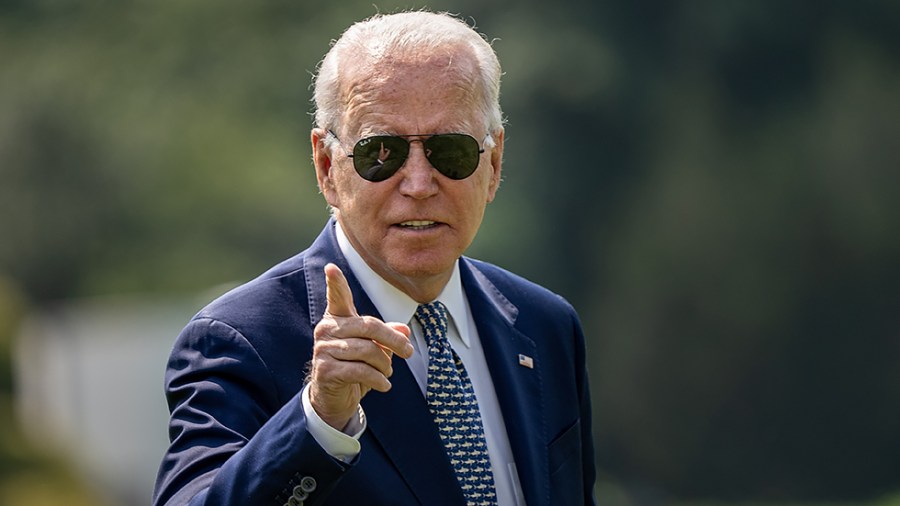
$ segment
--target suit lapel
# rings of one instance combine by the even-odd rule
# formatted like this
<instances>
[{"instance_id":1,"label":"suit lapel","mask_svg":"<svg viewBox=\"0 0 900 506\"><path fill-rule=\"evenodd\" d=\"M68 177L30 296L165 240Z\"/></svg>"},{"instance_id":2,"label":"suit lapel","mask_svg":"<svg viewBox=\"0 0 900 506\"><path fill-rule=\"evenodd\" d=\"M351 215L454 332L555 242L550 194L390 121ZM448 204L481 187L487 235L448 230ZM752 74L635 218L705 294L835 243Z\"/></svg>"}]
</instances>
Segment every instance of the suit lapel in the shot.
<instances>
[{"instance_id":1,"label":"suit lapel","mask_svg":"<svg viewBox=\"0 0 900 506\"><path fill-rule=\"evenodd\" d=\"M405 360L396 357L393 361L393 374L390 379L392 387L388 393L371 392L365 396L361 403L367 418L368 432L390 459L422 505L443 504L465 504L465 500L423 395ZM362 294L357 308L360 314L367 314L382 318L358 284L351 284L355 296Z\"/></svg>"},{"instance_id":2,"label":"suit lapel","mask_svg":"<svg viewBox=\"0 0 900 506\"><path fill-rule=\"evenodd\" d=\"M374 392L364 398L362 403L367 417L368 429L374 439L398 470L421 504L465 504L465 500L438 433L417 383L403 360L395 360L394 373L391 378L392 390L386 394Z\"/></svg>"},{"instance_id":3,"label":"suit lapel","mask_svg":"<svg viewBox=\"0 0 900 506\"><path fill-rule=\"evenodd\" d=\"M541 385L541 361L537 353L534 341L514 327L518 311L483 274L468 260L462 258L460 266L463 284L479 334L504 419L526 503L531 506L545 505L550 496L544 413L544 402ZM520 357L532 360L532 368L520 364Z\"/></svg>"},{"instance_id":4,"label":"suit lapel","mask_svg":"<svg viewBox=\"0 0 900 506\"><path fill-rule=\"evenodd\" d=\"M367 419L367 431L361 441L364 445L367 438L380 447L416 496L420 504L466 504L423 396L405 360L395 359L393 363L392 388L388 393L370 392L361 403ZM337 244L331 220L311 248L304 263L309 296L310 325L315 326L323 317L326 300L324 266L332 261L345 273L359 314L381 316L351 271Z\"/></svg>"}]
</instances>

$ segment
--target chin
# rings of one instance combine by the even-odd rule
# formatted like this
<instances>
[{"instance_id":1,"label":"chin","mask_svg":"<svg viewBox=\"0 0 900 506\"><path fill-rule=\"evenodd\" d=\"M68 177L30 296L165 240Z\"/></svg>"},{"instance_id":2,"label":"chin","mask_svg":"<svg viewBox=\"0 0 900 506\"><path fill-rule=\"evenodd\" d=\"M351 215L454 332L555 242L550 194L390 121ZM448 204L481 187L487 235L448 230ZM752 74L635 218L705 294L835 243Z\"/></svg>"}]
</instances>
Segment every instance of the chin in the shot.
<instances>
[{"instance_id":1,"label":"chin","mask_svg":"<svg viewBox=\"0 0 900 506\"><path fill-rule=\"evenodd\" d=\"M447 257L442 254L442 258L409 258L409 256L401 258L399 262L391 262L390 265L393 270L400 275L409 278L426 278L446 274L452 270L455 262L458 257Z\"/></svg>"}]
</instances>

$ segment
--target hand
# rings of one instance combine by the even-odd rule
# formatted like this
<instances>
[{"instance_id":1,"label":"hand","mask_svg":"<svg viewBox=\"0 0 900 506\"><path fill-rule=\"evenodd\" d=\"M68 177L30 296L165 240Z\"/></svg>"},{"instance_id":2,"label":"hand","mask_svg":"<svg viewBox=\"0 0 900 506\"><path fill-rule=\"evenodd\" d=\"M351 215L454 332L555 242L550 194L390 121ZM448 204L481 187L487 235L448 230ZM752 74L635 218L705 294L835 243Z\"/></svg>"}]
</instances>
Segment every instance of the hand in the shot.
<instances>
[{"instance_id":1,"label":"hand","mask_svg":"<svg viewBox=\"0 0 900 506\"><path fill-rule=\"evenodd\" d=\"M323 318L314 328L314 345L309 387L310 404L324 421L338 430L342 430L356 413L361 399L372 389L385 393L392 387L388 379L392 373L392 358L394 353L403 358L409 358L414 351L409 341L410 330L407 325L400 323L387 323L370 316L359 316L354 305L351 290L341 270L335 264L325 265L327 304Z\"/></svg>"}]
</instances>

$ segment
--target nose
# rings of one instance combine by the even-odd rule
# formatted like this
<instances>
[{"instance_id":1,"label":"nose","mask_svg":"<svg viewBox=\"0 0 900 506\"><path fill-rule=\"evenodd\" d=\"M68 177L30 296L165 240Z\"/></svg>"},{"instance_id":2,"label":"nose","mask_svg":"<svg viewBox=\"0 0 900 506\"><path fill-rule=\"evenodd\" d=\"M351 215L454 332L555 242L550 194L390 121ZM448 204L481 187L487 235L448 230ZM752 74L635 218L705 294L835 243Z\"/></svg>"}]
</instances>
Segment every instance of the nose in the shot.
<instances>
[{"instance_id":1,"label":"nose","mask_svg":"<svg viewBox=\"0 0 900 506\"><path fill-rule=\"evenodd\" d=\"M401 194L417 199L427 198L437 193L438 189L438 183L435 177L435 170L425 156L424 146L420 140L416 139L410 142L410 151L407 159L397 175L401 177L399 188Z\"/></svg>"}]
</instances>

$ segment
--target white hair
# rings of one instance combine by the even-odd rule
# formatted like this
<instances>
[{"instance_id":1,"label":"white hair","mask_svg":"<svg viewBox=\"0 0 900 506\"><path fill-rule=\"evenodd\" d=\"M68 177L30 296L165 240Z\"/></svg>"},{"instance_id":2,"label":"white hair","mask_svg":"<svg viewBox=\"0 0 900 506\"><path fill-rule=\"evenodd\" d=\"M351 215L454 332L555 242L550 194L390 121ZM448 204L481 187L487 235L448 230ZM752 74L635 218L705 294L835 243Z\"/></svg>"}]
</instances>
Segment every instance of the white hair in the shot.
<instances>
[{"instance_id":1,"label":"white hair","mask_svg":"<svg viewBox=\"0 0 900 506\"><path fill-rule=\"evenodd\" d=\"M461 76L475 81L474 105L484 118L484 127L488 133L496 134L502 129L503 119L499 101L501 71L499 61L492 47L484 37L463 21L449 14L424 11L413 11L383 15L379 14L351 25L333 45L319 65L317 75L314 79L315 123L318 128L339 130L348 98L342 94L342 81L350 68L376 68L376 64L380 59L413 54L430 54L436 51L461 48L468 49L474 58L477 71L475 76Z\"/></svg>"}]
</instances>

